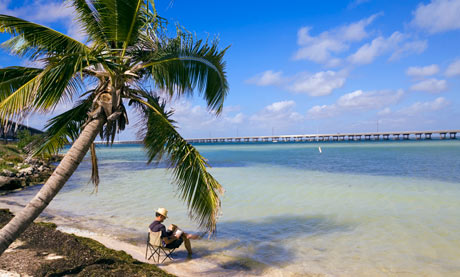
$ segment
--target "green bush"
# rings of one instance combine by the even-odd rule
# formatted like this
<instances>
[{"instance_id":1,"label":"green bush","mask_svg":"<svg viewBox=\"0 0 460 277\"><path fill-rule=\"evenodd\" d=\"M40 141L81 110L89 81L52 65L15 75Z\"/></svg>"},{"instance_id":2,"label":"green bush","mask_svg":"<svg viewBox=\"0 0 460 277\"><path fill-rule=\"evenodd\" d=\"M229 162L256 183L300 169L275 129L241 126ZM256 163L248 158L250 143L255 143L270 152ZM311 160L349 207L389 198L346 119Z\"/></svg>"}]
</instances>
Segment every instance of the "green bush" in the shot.
<instances>
[{"instance_id":1,"label":"green bush","mask_svg":"<svg viewBox=\"0 0 460 277\"><path fill-rule=\"evenodd\" d=\"M31 135L30 131L26 130L20 130L17 135L18 139L18 142L17 147L20 149L24 149L31 143L41 138L41 135L35 134L37 135Z\"/></svg>"}]
</instances>

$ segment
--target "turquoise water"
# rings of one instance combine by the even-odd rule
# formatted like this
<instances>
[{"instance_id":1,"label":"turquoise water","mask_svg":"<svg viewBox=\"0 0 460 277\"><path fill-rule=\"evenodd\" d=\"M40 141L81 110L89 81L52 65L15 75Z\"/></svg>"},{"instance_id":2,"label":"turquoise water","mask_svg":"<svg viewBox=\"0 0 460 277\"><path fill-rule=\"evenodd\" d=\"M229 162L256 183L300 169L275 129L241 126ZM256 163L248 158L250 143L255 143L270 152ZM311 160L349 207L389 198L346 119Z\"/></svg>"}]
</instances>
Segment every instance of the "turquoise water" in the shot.
<instances>
[{"instance_id":1,"label":"turquoise water","mask_svg":"<svg viewBox=\"0 0 460 277\"><path fill-rule=\"evenodd\" d=\"M273 268L287 276L314 273L337 276L460 276L460 140L432 141L299 143L221 144L197 145L198 149L209 161L212 166L211 172L225 188L216 239L194 242L196 255L214 260L224 268L234 270L236 274L261 273ZM140 145L118 145L111 147L98 146L101 183L97 194L91 194L93 188L88 182L91 170L89 159L84 161L47 210L72 219L72 226L108 234L140 245L145 238L145 232L156 208L165 206L170 211L167 223L175 223L187 230L193 231L196 226L187 217L187 208L177 198L175 186L171 184L169 172L160 165L156 168L145 164L145 155ZM38 187L7 197L28 200Z\"/></svg>"}]
</instances>

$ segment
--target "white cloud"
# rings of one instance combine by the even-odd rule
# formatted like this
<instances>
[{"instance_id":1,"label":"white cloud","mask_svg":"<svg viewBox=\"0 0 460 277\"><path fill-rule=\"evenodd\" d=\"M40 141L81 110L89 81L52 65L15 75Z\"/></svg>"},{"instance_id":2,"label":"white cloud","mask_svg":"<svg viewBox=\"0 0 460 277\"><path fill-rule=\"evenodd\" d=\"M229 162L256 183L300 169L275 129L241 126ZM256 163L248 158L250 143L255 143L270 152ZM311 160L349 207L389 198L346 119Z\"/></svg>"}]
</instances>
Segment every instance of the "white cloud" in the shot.
<instances>
[{"instance_id":1,"label":"white cloud","mask_svg":"<svg viewBox=\"0 0 460 277\"><path fill-rule=\"evenodd\" d=\"M411 41L407 42L400 46L398 46L389 59L391 61L397 60L405 56L412 54L420 54L424 52L427 48L429 43L425 40L418 40L416 41Z\"/></svg>"},{"instance_id":2,"label":"white cloud","mask_svg":"<svg viewBox=\"0 0 460 277\"><path fill-rule=\"evenodd\" d=\"M288 125L293 122L301 120L303 117L298 113L294 111L295 102L291 100L287 101L282 101L273 103L267 106L261 111L257 113L250 117L251 123L262 124L267 126L270 125L281 125L285 124Z\"/></svg>"},{"instance_id":3,"label":"white cloud","mask_svg":"<svg viewBox=\"0 0 460 277\"><path fill-rule=\"evenodd\" d=\"M337 101L338 106L346 108L355 110L360 109L369 109L378 108L390 104L395 103L403 96L403 91L399 90L395 92L386 90L365 92L361 90L358 90L353 92L346 94L340 97Z\"/></svg>"},{"instance_id":4,"label":"white cloud","mask_svg":"<svg viewBox=\"0 0 460 277\"><path fill-rule=\"evenodd\" d=\"M420 67L415 66L411 67L410 67L406 70L406 74L412 77L424 77L433 75L438 73L439 71L439 67L435 64L434 64L426 66Z\"/></svg>"},{"instance_id":5,"label":"white cloud","mask_svg":"<svg viewBox=\"0 0 460 277\"><path fill-rule=\"evenodd\" d=\"M438 93L447 90L447 82L444 80L440 80L433 78L425 80L424 80L415 84L411 86L411 90L416 91L421 91L434 93Z\"/></svg>"},{"instance_id":6,"label":"white cloud","mask_svg":"<svg viewBox=\"0 0 460 277\"><path fill-rule=\"evenodd\" d=\"M354 8L360 5L371 1L369 0L355 0L349 4L348 7L349 8Z\"/></svg>"},{"instance_id":7,"label":"white cloud","mask_svg":"<svg viewBox=\"0 0 460 277\"><path fill-rule=\"evenodd\" d=\"M181 134L186 137L208 136L209 135L206 131L211 132L214 134L221 133L225 133L225 131L232 128L245 121L247 117L241 112L239 112L239 107L231 106L225 106L223 112L219 117L209 111L205 106L198 105L194 105L189 101L182 98L168 101L168 109L172 109L174 112L172 117L177 123L177 125Z\"/></svg>"},{"instance_id":8,"label":"white cloud","mask_svg":"<svg viewBox=\"0 0 460 277\"><path fill-rule=\"evenodd\" d=\"M403 40L403 34L396 31L390 37L386 38L380 36L376 38L370 43L366 43L361 47L353 54L348 57L348 61L354 64L368 64L374 61L376 57L377 57L391 50L396 48L399 43Z\"/></svg>"},{"instance_id":9,"label":"white cloud","mask_svg":"<svg viewBox=\"0 0 460 277\"><path fill-rule=\"evenodd\" d=\"M329 118L334 116L338 114L339 110L335 104L331 104L333 105L318 105L314 106L307 111L307 117L311 119Z\"/></svg>"},{"instance_id":10,"label":"white cloud","mask_svg":"<svg viewBox=\"0 0 460 277\"><path fill-rule=\"evenodd\" d=\"M288 88L290 90L297 93L306 93L311 96L321 96L330 94L335 89L342 87L344 84L346 79L345 77L345 73L332 71L324 71L318 72L314 74L302 73L297 75L292 83Z\"/></svg>"},{"instance_id":11,"label":"white cloud","mask_svg":"<svg viewBox=\"0 0 460 277\"><path fill-rule=\"evenodd\" d=\"M451 77L456 76L460 76L460 59L457 59L457 60L451 63L446 70L445 73L446 76Z\"/></svg>"},{"instance_id":12,"label":"white cloud","mask_svg":"<svg viewBox=\"0 0 460 277\"><path fill-rule=\"evenodd\" d=\"M53 22L71 17L74 12L72 8L66 5L61 2L45 1L35 1L27 5L11 9L8 7L12 0L10 0L0 2L0 13L14 16L23 18L31 21L48 22Z\"/></svg>"},{"instance_id":13,"label":"white cloud","mask_svg":"<svg viewBox=\"0 0 460 277\"><path fill-rule=\"evenodd\" d=\"M283 81L282 73L281 71L275 72L271 70L267 70L267 71L261 73L247 80L246 82L250 84L254 84L259 86L280 85Z\"/></svg>"},{"instance_id":14,"label":"white cloud","mask_svg":"<svg viewBox=\"0 0 460 277\"><path fill-rule=\"evenodd\" d=\"M445 98L441 97L439 97L432 101L424 102L417 102L408 107L402 109L398 111L398 113L410 116L414 116L419 114L422 113L439 110L449 105L449 103Z\"/></svg>"},{"instance_id":15,"label":"white cloud","mask_svg":"<svg viewBox=\"0 0 460 277\"><path fill-rule=\"evenodd\" d=\"M432 0L431 2L425 5L421 3L413 13L414 17L411 23L412 25L425 30L431 33L435 33L453 30L460 29L460 22L459 18L460 10L460 0Z\"/></svg>"},{"instance_id":16,"label":"white cloud","mask_svg":"<svg viewBox=\"0 0 460 277\"><path fill-rule=\"evenodd\" d=\"M311 27L304 27L298 30L298 44L301 48L297 52L293 58L297 60L302 60L304 59L323 64L331 67L338 66L341 62L340 58L333 57L333 55L344 51L348 49L351 42L361 41L363 39L368 36L368 32L364 29L375 20L375 18L381 14L374 14L374 15L359 21L333 29L329 31L325 31L316 36L310 35Z\"/></svg>"},{"instance_id":17,"label":"white cloud","mask_svg":"<svg viewBox=\"0 0 460 277\"><path fill-rule=\"evenodd\" d=\"M296 93L305 93L311 96L321 96L330 94L334 90L343 86L346 80L347 71L342 71L338 72L329 70L327 71L321 71L313 74L304 72L299 73L291 77L287 76L283 76L281 71L277 72L270 70L268 70L249 79L246 82L250 84L254 84L260 86L264 86L275 85L284 87L286 89Z\"/></svg>"},{"instance_id":18,"label":"white cloud","mask_svg":"<svg viewBox=\"0 0 460 277\"><path fill-rule=\"evenodd\" d=\"M291 100L292 101L282 101L273 103L270 105L266 106L266 110L270 112L279 112L284 110L288 110L294 107L295 106L295 102Z\"/></svg>"},{"instance_id":19,"label":"white cloud","mask_svg":"<svg viewBox=\"0 0 460 277\"><path fill-rule=\"evenodd\" d=\"M389 107L388 107L384 108L385 109L379 111L377 114L381 116L382 116L386 115L391 114L392 111L391 110Z\"/></svg>"},{"instance_id":20,"label":"white cloud","mask_svg":"<svg viewBox=\"0 0 460 277\"><path fill-rule=\"evenodd\" d=\"M376 109L396 103L400 100L404 93L402 90L394 91L385 90L365 92L361 90L358 90L341 96L334 104L328 105L318 105L313 107L307 111L307 116L310 118L317 118L332 117L347 111L354 111Z\"/></svg>"},{"instance_id":21,"label":"white cloud","mask_svg":"<svg viewBox=\"0 0 460 277\"><path fill-rule=\"evenodd\" d=\"M347 60L353 64L371 64L377 57L389 52L392 52L389 61L393 61L405 56L416 53L419 54L425 51L427 47L427 41L423 40L411 40L410 36L397 31L388 37L380 36L374 39L369 43L362 45L355 53L348 56Z\"/></svg>"}]
</instances>

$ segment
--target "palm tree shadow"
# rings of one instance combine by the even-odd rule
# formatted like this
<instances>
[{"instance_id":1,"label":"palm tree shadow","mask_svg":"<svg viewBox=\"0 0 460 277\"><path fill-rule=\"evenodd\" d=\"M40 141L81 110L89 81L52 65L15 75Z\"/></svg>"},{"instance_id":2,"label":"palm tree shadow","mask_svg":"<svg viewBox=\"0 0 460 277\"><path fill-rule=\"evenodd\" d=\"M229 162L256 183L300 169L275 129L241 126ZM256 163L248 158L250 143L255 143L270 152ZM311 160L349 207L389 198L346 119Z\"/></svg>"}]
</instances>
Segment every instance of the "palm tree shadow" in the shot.
<instances>
[{"instance_id":1,"label":"palm tree shadow","mask_svg":"<svg viewBox=\"0 0 460 277\"><path fill-rule=\"evenodd\" d=\"M314 217L300 216L275 216L265 218L256 222L252 221L234 221L217 223L218 232L215 238L218 241L212 245L214 239L211 240L211 244L194 247L195 258L214 258L220 255L231 256L229 261L216 261L219 267L227 271L233 271L237 272L252 271L261 272L270 265L274 265L278 267L283 267L292 262L296 257L297 250L287 243L293 239L306 238L316 236L323 236L334 233L351 231L355 226L344 224L340 224L328 218L319 216ZM177 261L186 261L182 256L186 255L186 252L179 251L175 253L179 259ZM308 247L308 244L298 246L301 247Z\"/></svg>"}]
</instances>

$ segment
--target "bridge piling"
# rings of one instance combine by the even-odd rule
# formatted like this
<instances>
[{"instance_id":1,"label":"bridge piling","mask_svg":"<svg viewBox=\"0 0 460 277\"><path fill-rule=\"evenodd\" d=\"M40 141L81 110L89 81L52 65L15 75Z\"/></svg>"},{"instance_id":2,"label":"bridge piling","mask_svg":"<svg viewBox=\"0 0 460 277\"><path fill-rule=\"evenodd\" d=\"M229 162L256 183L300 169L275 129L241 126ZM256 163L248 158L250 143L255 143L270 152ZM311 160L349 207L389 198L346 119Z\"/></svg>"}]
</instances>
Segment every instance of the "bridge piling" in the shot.
<instances>
[{"instance_id":1,"label":"bridge piling","mask_svg":"<svg viewBox=\"0 0 460 277\"><path fill-rule=\"evenodd\" d=\"M272 136L257 136L235 137L200 138L186 139L190 143L204 143L241 142L287 142L319 142L334 141L332 142L341 141L359 141L363 140L368 141L372 140L377 141L381 139L388 141L389 140L410 140L412 135L414 135L416 140L420 140L424 139L429 140L434 138L438 138L442 140L448 139L456 139L458 133L460 133L460 130L441 130L439 131L415 131L393 132L378 132L356 133L319 134L292 135ZM133 143L133 141L128 142L124 141L116 143Z\"/></svg>"}]
</instances>

